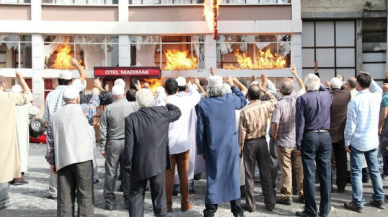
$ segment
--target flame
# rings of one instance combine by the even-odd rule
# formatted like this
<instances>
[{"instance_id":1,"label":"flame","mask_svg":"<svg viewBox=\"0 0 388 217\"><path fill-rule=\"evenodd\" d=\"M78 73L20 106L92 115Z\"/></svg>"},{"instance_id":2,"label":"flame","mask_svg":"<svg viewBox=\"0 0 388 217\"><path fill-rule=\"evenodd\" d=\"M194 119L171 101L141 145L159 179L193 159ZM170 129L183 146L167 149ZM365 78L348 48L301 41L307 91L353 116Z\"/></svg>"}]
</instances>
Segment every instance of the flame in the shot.
<instances>
[{"instance_id":1,"label":"flame","mask_svg":"<svg viewBox=\"0 0 388 217\"><path fill-rule=\"evenodd\" d=\"M258 53L254 59L250 57L245 53L239 53L241 52L237 49L234 53L241 68L237 68L231 64L224 67L224 69L281 69L286 67L286 60L282 57L272 53L270 49L268 49L265 51L259 50L259 55Z\"/></svg>"},{"instance_id":2,"label":"flame","mask_svg":"<svg viewBox=\"0 0 388 217\"><path fill-rule=\"evenodd\" d=\"M57 56L55 60L53 66L52 64L51 68L58 69L76 69L75 67L70 64L70 59L73 57L69 54L72 50L70 45L69 44L69 38L67 38L64 44L60 44L56 50L57 52ZM79 60L79 64L81 65L82 64L82 60Z\"/></svg>"},{"instance_id":3,"label":"flame","mask_svg":"<svg viewBox=\"0 0 388 217\"><path fill-rule=\"evenodd\" d=\"M204 2L204 6L203 15L205 18L208 27L211 32L214 32L217 25L215 18L215 17L219 15L219 6L222 2L222 0L205 0ZM215 8L217 12L216 16L215 14Z\"/></svg>"},{"instance_id":4,"label":"flame","mask_svg":"<svg viewBox=\"0 0 388 217\"><path fill-rule=\"evenodd\" d=\"M162 86L162 81L160 79L156 79L152 78L153 79L145 79L143 80L147 83L149 83L149 88L155 93L157 88L160 86Z\"/></svg>"},{"instance_id":5,"label":"flame","mask_svg":"<svg viewBox=\"0 0 388 217\"><path fill-rule=\"evenodd\" d=\"M185 70L196 69L198 64L197 59L198 58L192 57L188 57L189 51L179 51L174 49L172 50L167 50L165 53L167 61L167 64L164 70Z\"/></svg>"}]
</instances>

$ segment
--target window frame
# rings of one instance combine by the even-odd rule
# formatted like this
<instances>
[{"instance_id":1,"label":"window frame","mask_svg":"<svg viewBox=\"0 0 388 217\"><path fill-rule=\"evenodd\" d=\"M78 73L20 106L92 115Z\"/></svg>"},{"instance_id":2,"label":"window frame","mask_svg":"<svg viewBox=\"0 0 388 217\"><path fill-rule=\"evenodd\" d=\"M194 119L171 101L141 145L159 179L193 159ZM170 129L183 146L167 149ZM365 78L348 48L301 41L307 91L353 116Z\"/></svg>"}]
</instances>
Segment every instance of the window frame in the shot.
<instances>
[{"instance_id":1,"label":"window frame","mask_svg":"<svg viewBox=\"0 0 388 217\"><path fill-rule=\"evenodd\" d=\"M0 45L2 45L4 43L9 42L14 43L18 43L18 51L17 56L18 54L18 59L17 64L19 66L14 68L18 69L32 69L32 65L31 66L31 68L24 68L26 67L21 68L21 45L24 44L30 44L32 50L32 35L11 34L0 34L1 35L18 35L18 41L0 41ZM20 39L24 36L31 36L31 41L26 41ZM32 63L32 54L31 56L31 63ZM25 62L23 58L23 66ZM6 44L5 46L7 46ZM16 65L16 62L15 63Z\"/></svg>"}]
</instances>

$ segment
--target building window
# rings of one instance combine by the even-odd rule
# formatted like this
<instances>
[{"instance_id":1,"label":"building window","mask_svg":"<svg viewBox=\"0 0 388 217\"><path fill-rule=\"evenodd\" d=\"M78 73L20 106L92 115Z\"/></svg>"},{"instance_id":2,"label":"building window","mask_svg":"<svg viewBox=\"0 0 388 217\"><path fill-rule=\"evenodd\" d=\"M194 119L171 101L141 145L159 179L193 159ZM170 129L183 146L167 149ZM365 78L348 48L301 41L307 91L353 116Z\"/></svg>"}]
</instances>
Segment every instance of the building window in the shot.
<instances>
[{"instance_id":1,"label":"building window","mask_svg":"<svg viewBox=\"0 0 388 217\"><path fill-rule=\"evenodd\" d=\"M303 21L302 46L302 54L303 58L302 61L303 77L310 73L314 73L314 62L318 62L321 81L329 80L338 75L342 75L346 79L350 77L354 77L356 73L356 58L355 21Z\"/></svg>"},{"instance_id":2,"label":"building window","mask_svg":"<svg viewBox=\"0 0 388 217\"><path fill-rule=\"evenodd\" d=\"M69 60L74 57L79 61L80 65L86 69L91 70L96 66L118 66L118 37L114 36L45 36L44 48L45 64L45 68L54 69L75 69L70 64Z\"/></svg>"},{"instance_id":3,"label":"building window","mask_svg":"<svg viewBox=\"0 0 388 217\"><path fill-rule=\"evenodd\" d=\"M183 70L204 69L204 36L130 36L131 44L130 55L131 53L131 66L158 66L164 70Z\"/></svg>"},{"instance_id":4,"label":"building window","mask_svg":"<svg viewBox=\"0 0 388 217\"><path fill-rule=\"evenodd\" d=\"M228 69L232 70L237 69L250 69L254 70L267 69L282 69L290 66L291 50L291 39L290 35L220 35L217 41L217 68L222 69Z\"/></svg>"},{"instance_id":5,"label":"building window","mask_svg":"<svg viewBox=\"0 0 388 217\"><path fill-rule=\"evenodd\" d=\"M6 92L10 92L13 86L17 84L21 85L19 84L21 83L17 82L15 78L6 78L6 83L5 90ZM32 79L30 78L24 78L27 85L30 89L32 92Z\"/></svg>"},{"instance_id":6,"label":"building window","mask_svg":"<svg viewBox=\"0 0 388 217\"><path fill-rule=\"evenodd\" d=\"M66 4L71 5L69 4L80 5L107 5L118 4L118 0L42 0L42 3L45 4Z\"/></svg>"},{"instance_id":7,"label":"building window","mask_svg":"<svg viewBox=\"0 0 388 217\"><path fill-rule=\"evenodd\" d=\"M32 58L31 39L31 35L15 35L17 34L1 35L0 33L0 68L32 68Z\"/></svg>"},{"instance_id":8,"label":"building window","mask_svg":"<svg viewBox=\"0 0 388 217\"><path fill-rule=\"evenodd\" d=\"M144 5L157 4L161 5L178 4L203 4L205 0L129 0L129 4L136 5ZM291 3L291 0L222 0L221 4L284 4Z\"/></svg>"},{"instance_id":9,"label":"building window","mask_svg":"<svg viewBox=\"0 0 388 217\"><path fill-rule=\"evenodd\" d=\"M16 3L31 3L31 0L0 0L0 4L3 3L13 3L11 4Z\"/></svg>"}]
</instances>

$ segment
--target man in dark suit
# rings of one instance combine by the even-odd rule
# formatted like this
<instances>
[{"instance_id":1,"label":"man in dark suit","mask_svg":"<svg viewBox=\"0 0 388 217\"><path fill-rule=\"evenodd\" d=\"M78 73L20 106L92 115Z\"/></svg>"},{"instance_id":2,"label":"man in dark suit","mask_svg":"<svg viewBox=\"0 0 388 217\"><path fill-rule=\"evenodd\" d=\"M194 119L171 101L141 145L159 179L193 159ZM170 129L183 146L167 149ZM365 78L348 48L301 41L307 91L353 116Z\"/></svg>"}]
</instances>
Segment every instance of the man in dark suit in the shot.
<instances>
[{"instance_id":1,"label":"man in dark suit","mask_svg":"<svg viewBox=\"0 0 388 217\"><path fill-rule=\"evenodd\" d=\"M343 193L347 182L347 157L345 149L344 132L346 121L348 105L351 99L351 95L349 91L344 87L340 78L332 78L330 83L326 85L331 89L331 93L333 97L333 101L330 108L330 133L332 144L332 150L333 150L336 163L336 183L339 193Z\"/></svg>"},{"instance_id":2,"label":"man in dark suit","mask_svg":"<svg viewBox=\"0 0 388 217\"><path fill-rule=\"evenodd\" d=\"M155 216L166 216L167 212L167 207L165 185L165 170L171 168L168 137L169 123L178 120L181 115L180 109L172 104L167 104L166 107L160 106L153 107L154 96L151 90L147 89L143 89L138 92L137 101L139 104L140 110L131 114L125 118L125 145L123 155L125 169L130 176L129 209L129 216L134 217L140 217L144 216L144 197L146 186L149 179L150 183L152 201Z\"/></svg>"}]
</instances>

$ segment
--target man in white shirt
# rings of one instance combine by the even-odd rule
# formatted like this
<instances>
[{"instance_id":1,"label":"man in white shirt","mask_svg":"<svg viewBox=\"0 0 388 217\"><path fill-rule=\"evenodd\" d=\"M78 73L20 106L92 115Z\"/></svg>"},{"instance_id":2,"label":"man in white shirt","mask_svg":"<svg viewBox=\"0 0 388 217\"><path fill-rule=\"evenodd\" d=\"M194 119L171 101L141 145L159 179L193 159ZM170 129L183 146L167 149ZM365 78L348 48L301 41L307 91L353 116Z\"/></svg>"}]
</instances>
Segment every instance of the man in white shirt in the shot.
<instances>
[{"instance_id":1,"label":"man in white shirt","mask_svg":"<svg viewBox=\"0 0 388 217\"><path fill-rule=\"evenodd\" d=\"M350 155L351 176L352 188L353 193L351 202L344 203L345 208L361 213L365 202L362 193L361 173L365 156L368 166L374 192L370 201L371 205L384 210L384 194L382 186L382 181L379 170L379 164L377 158L378 148L379 144L378 131L379 111L382 98L382 90L368 73L362 73L357 76L357 88L359 92L354 99L351 100L348 106L347 121L345 131L345 149ZM372 92L368 91L371 85Z\"/></svg>"},{"instance_id":2,"label":"man in white shirt","mask_svg":"<svg viewBox=\"0 0 388 217\"><path fill-rule=\"evenodd\" d=\"M201 98L199 93L198 93L190 82L188 84L188 88L191 94L183 97L177 94L179 90L177 81L169 77L165 82L165 87L168 96L167 99L168 103L175 105L181 110L182 116L175 122L169 124L169 144L172 167L171 169L166 171L166 186L167 208L168 212L172 211L172 197L174 180L175 170L175 166L177 164L180 183L181 201L181 210L186 211L193 208L193 206L189 201L189 188L188 173L189 167L190 145L190 130L191 122L193 122L192 114L195 113L195 107L199 102Z\"/></svg>"}]
</instances>

